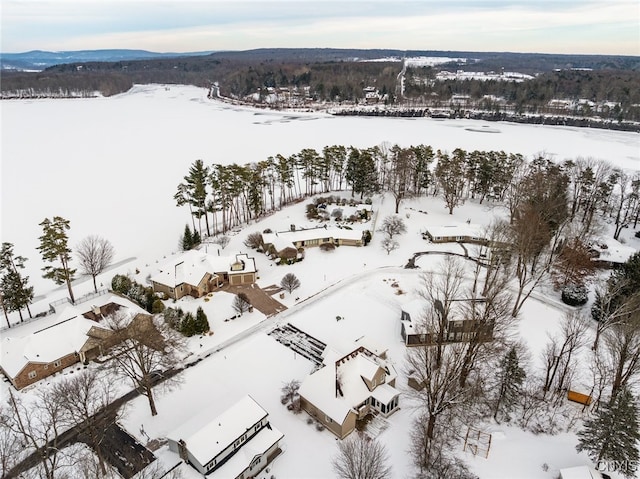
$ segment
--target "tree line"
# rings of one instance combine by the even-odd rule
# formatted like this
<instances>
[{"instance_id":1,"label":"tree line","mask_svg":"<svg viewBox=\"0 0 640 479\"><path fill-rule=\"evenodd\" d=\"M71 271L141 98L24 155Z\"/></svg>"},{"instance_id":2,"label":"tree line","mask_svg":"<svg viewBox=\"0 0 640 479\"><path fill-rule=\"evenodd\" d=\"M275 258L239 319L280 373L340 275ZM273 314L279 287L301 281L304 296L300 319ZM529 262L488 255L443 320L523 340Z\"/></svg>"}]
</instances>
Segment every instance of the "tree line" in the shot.
<instances>
[{"instance_id":1,"label":"tree line","mask_svg":"<svg viewBox=\"0 0 640 479\"><path fill-rule=\"evenodd\" d=\"M468 71L484 68L495 71L510 69L535 74L534 78L522 82L466 80L433 81L437 70L433 67L410 67L406 70L403 96L399 95L398 76L404 65L399 61L355 61L352 56L322 53L290 53L267 50L263 52L222 52L203 56L108 62L73 63L51 67L42 72L9 72L4 74L0 91L3 98L28 97L59 97L92 95L97 91L106 96L126 91L134 84L164 83L169 84L185 84L208 88L212 82L218 82L222 96L241 100L251 94L263 92L268 88L301 89L310 100L317 102L355 103L365 98L365 87L375 87L387 103L401 105L419 102L433 106L444 105L456 94L468 95L477 107L492 111L507 111L490 98L502 97L516 112L547 113L549 101L553 99L585 99L595 102L610 102L618 104L597 113L601 117L616 121L640 121L640 77L633 62L621 57L593 59L577 57L564 62L550 63L558 59L544 58L535 69L535 58L524 63L514 55L494 58L490 55L474 65L452 62L441 65L438 69L453 71L462 68ZM562 113L590 117L597 115L589 107ZM374 58L375 52L360 52L359 58ZM592 70L570 66L592 64Z\"/></svg>"}]
</instances>

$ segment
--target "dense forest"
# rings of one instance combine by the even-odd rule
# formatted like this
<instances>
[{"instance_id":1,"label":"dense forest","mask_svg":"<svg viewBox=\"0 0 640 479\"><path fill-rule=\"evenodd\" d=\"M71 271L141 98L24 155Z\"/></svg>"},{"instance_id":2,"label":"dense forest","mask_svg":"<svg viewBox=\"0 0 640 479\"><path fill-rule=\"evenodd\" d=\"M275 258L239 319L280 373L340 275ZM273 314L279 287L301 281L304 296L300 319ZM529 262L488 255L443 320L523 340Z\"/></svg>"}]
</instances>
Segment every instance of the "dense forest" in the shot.
<instances>
[{"instance_id":1,"label":"dense forest","mask_svg":"<svg viewBox=\"0 0 640 479\"><path fill-rule=\"evenodd\" d=\"M1 98L78 97L100 94L107 96L127 91L134 84L160 83L193 85L208 88L215 83L221 97L243 102L263 102L272 107L302 106L315 107L331 105L353 106L372 102L381 107L402 107L420 105L431 108L522 114L553 114L586 118L596 117L616 123L640 121L640 59L636 57L454 52L403 52L391 50L269 49L242 52L218 52L208 55L121 61L72 63L57 65L40 72L3 72ZM496 78L440 79L435 76L440 72L517 72L527 76L520 79L504 79ZM437 66L424 66L402 62L403 57L438 56L450 61ZM452 104L459 96L465 99L463 104ZM374 97L367 97L367 91L374 92ZM277 101L267 99L276 94ZM277 97L278 92L285 92L285 96Z\"/></svg>"}]
</instances>

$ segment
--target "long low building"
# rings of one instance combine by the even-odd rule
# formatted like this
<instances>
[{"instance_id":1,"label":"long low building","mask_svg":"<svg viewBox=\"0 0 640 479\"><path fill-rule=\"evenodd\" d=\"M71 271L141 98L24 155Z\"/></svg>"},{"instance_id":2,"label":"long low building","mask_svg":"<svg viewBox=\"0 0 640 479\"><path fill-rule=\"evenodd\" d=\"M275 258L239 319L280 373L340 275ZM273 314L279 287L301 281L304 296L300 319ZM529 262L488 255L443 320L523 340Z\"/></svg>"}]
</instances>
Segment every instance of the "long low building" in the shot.
<instances>
[{"instance_id":1,"label":"long low building","mask_svg":"<svg viewBox=\"0 0 640 479\"><path fill-rule=\"evenodd\" d=\"M467 243L485 244L488 242L483 229L480 225L472 224L463 223L440 226L430 226L426 228L424 236L434 243L460 242Z\"/></svg>"},{"instance_id":2,"label":"long low building","mask_svg":"<svg viewBox=\"0 0 640 479\"><path fill-rule=\"evenodd\" d=\"M296 252L298 248L317 246L324 244L333 244L337 246L345 245L348 246L364 246L364 231L341 228L328 228L321 227L315 228L281 232L275 233L265 233L262 235L266 253L273 253L277 255L286 248L293 248ZM271 252L269 246L273 246L275 251Z\"/></svg>"},{"instance_id":3,"label":"long low building","mask_svg":"<svg viewBox=\"0 0 640 479\"><path fill-rule=\"evenodd\" d=\"M218 416L208 421L202 417L194 418L167 436L169 448L203 475L223 479L248 479L255 476L260 471L280 452L279 442L285 436L269 423L268 413L252 398L248 395Z\"/></svg>"}]
</instances>

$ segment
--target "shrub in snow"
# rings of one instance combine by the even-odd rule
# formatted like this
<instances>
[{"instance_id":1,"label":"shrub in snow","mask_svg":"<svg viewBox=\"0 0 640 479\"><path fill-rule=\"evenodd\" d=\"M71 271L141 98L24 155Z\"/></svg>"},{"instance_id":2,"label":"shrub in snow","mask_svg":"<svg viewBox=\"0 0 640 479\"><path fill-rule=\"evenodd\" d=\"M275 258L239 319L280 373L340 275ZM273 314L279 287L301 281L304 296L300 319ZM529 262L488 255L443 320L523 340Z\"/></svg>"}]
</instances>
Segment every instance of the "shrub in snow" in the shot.
<instances>
[{"instance_id":1,"label":"shrub in snow","mask_svg":"<svg viewBox=\"0 0 640 479\"><path fill-rule=\"evenodd\" d=\"M152 306L152 314L157 314L163 312L165 308L165 306L162 301L163 300L157 299L153 301Z\"/></svg>"},{"instance_id":2,"label":"shrub in snow","mask_svg":"<svg viewBox=\"0 0 640 479\"><path fill-rule=\"evenodd\" d=\"M319 214L317 208L315 204L310 204L306 205L306 218L311 220L319 218Z\"/></svg>"},{"instance_id":3,"label":"shrub in snow","mask_svg":"<svg viewBox=\"0 0 640 479\"><path fill-rule=\"evenodd\" d=\"M257 231L253 233L249 233L249 235L244 241L244 245L248 248L258 249L262 248L263 243L262 240L262 234Z\"/></svg>"},{"instance_id":4,"label":"shrub in snow","mask_svg":"<svg viewBox=\"0 0 640 479\"><path fill-rule=\"evenodd\" d=\"M582 285L567 285L562 291L561 298L564 303L573 306L580 306L586 304L588 297L588 292L586 287Z\"/></svg>"},{"instance_id":5,"label":"shrub in snow","mask_svg":"<svg viewBox=\"0 0 640 479\"><path fill-rule=\"evenodd\" d=\"M309 425L313 424L314 421L313 420L310 416L308 419L307 417L306 423Z\"/></svg>"},{"instance_id":6,"label":"shrub in snow","mask_svg":"<svg viewBox=\"0 0 640 479\"><path fill-rule=\"evenodd\" d=\"M115 275L112 280L112 291L122 294L126 294L131 287L132 282L131 279L124 275Z\"/></svg>"},{"instance_id":7,"label":"shrub in snow","mask_svg":"<svg viewBox=\"0 0 640 479\"><path fill-rule=\"evenodd\" d=\"M636 238L640 238L640 230L636 232L635 235Z\"/></svg>"},{"instance_id":8,"label":"shrub in snow","mask_svg":"<svg viewBox=\"0 0 640 479\"><path fill-rule=\"evenodd\" d=\"M335 250L335 246L334 244L329 242L330 243L323 243L318 247L323 251L331 251Z\"/></svg>"}]
</instances>

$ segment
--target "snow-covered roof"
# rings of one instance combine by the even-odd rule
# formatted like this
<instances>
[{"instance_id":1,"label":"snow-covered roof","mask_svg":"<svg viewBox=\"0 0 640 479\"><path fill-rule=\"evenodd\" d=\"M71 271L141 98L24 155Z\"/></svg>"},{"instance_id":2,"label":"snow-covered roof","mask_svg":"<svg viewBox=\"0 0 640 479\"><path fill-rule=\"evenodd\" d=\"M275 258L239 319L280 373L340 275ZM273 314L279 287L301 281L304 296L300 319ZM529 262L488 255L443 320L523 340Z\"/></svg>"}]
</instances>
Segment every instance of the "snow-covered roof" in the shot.
<instances>
[{"instance_id":1,"label":"snow-covered roof","mask_svg":"<svg viewBox=\"0 0 640 479\"><path fill-rule=\"evenodd\" d=\"M406 328L408 328L407 333L418 334L419 326L424 316L425 310L428 305L424 299L417 298L401 305L401 311L408 313L410 317L410 321L404 320L406 324Z\"/></svg>"},{"instance_id":2,"label":"snow-covered roof","mask_svg":"<svg viewBox=\"0 0 640 479\"><path fill-rule=\"evenodd\" d=\"M352 355L344 356L330 348L326 348L323 361L324 366L307 377L302 383L299 390L300 395L310 402L338 424L342 424L349 412L361 404L370 397L374 397L387 405L399 392L387 384L376 385L371 392L367 386L363 378L371 381L382 366L376 362L375 356L368 351L360 348L352 352ZM336 392L336 379L338 379L341 386L342 395ZM336 359L345 358L340 364L336 365Z\"/></svg>"},{"instance_id":3,"label":"snow-covered roof","mask_svg":"<svg viewBox=\"0 0 640 479\"><path fill-rule=\"evenodd\" d=\"M24 337L3 337L2 342L2 353L0 357L0 364L7 374L14 378L28 363L50 363L67 355L79 351L88 339L87 333L92 327L104 329L97 323L81 316L75 316Z\"/></svg>"},{"instance_id":4,"label":"snow-covered roof","mask_svg":"<svg viewBox=\"0 0 640 479\"><path fill-rule=\"evenodd\" d=\"M601 474L597 471L587 466L576 466L578 467L565 468L560 470L560 475L561 479L600 479L602 478Z\"/></svg>"},{"instance_id":5,"label":"snow-covered roof","mask_svg":"<svg viewBox=\"0 0 640 479\"><path fill-rule=\"evenodd\" d=\"M298 250L290 239L275 233L264 233L263 236L263 240L265 244L272 244L278 252L282 251L287 248L292 248Z\"/></svg>"},{"instance_id":6,"label":"snow-covered roof","mask_svg":"<svg viewBox=\"0 0 640 479\"><path fill-rule=\"evenodd\" d=\"M255 436L245 443L242 446L235 454L220 467L213 472L209 477L222 479L231 478L236 478L248 467L256 456L260 456L266 453L273 445L285 436L279 431L272 426L269 428L264 428L258 432Z\"/></svg>"},{"instance_id":7,"label":"snow-covered roof","mask_svg":"<svg viewBox=\"0 0 640 479\"><path fill-rule=\"evenodd\" d=\"M177 256L161 266L160 272L152 276L150 280L171 287L175 287L184 283L197 286L207 274L226 273L234 274L231 270L231 265L238 261L244 262L244 268L241 272L256 272L254 259L245 254L241 254L229 256L216 256L196 250L189 250Z\"/></svg>"},{"instance_id":8,"label":"snow-covered roof","mask_svg":"<svg viewBox=\"0 0 640 479\"><path fill-rule=\"evenodd\" d=\"M193 285L198 285L205 275L214 272L207 269L208 265L206 261L208 255L195 250L190 250L178 255L161 266L159 273L151 277L151 280L171 287L175 287L181 284L185 283Z\"/></svg>"},{"instance_id":9,"label":"snow-covered roof","mask_svg":"<svg viewBox=\"0 0 640 479\"><path fill-rule=\"evenodd\" d=\"M484 238L483 228L481 225L473 224L461 223L459 224L455 224L440 226L427 226L426 231L433 237L450 237L454 236L478 238Z\"/></svg>"},{"instance_id":10,"label":"snow-covered roof","mask_svg":"<svg viewBox=\"0 0 640 479\"><path fill-rule=\"evenodd\" d=\"M187 448L194 457L203 466L217 456L255 424L265 418L268 414L254 399L247 395L221 414L203 426L202 418L198 418L197 422L190 421L167 436L176 442L180 440L185 441Z\"/></svg>"},{"instance_id":11,"label":"snow-covered roof","mask_svg":"<svg viewBox=\"0 0 640 479\"><path fill-rule=\"evenodd\" d=\"M365 335L355 340L354 342L357 347L361 346L370 351L379 357L383 355L388 349L370 337Z\"/></svg>"},{"instance_id":12,"label":"snow-covered roof","mask_svg":"<svg viewBox=\"0 0 640 479\"><path fill-rule=\"evenodd\" d=\"M607 261L613 263L624 263L633 255L638 251L635 248L625 245L614 239L609 237L603 237L598 239L597 243L593 245L593 248L600 253L599 257L594 259L597 261ZM604 248L601 246L607 246Z\"/></svg>"},{"instance_id":13,"label":"snow-covered roof","mask_svg":"<svg viewBox=\"0 0 640 479\"><path fill-rule=\"evenodd\" d=\"M362 239L363 232L360 230L352 230L340 228L313 228L315 229L300 230L274 233L277 237L292 243L299 241L305 241L324 238L358 240ZM262 236L265 243L269 243L268 239L272 239L272 234L266 234Z\"/></svg>"}]
</instances>

